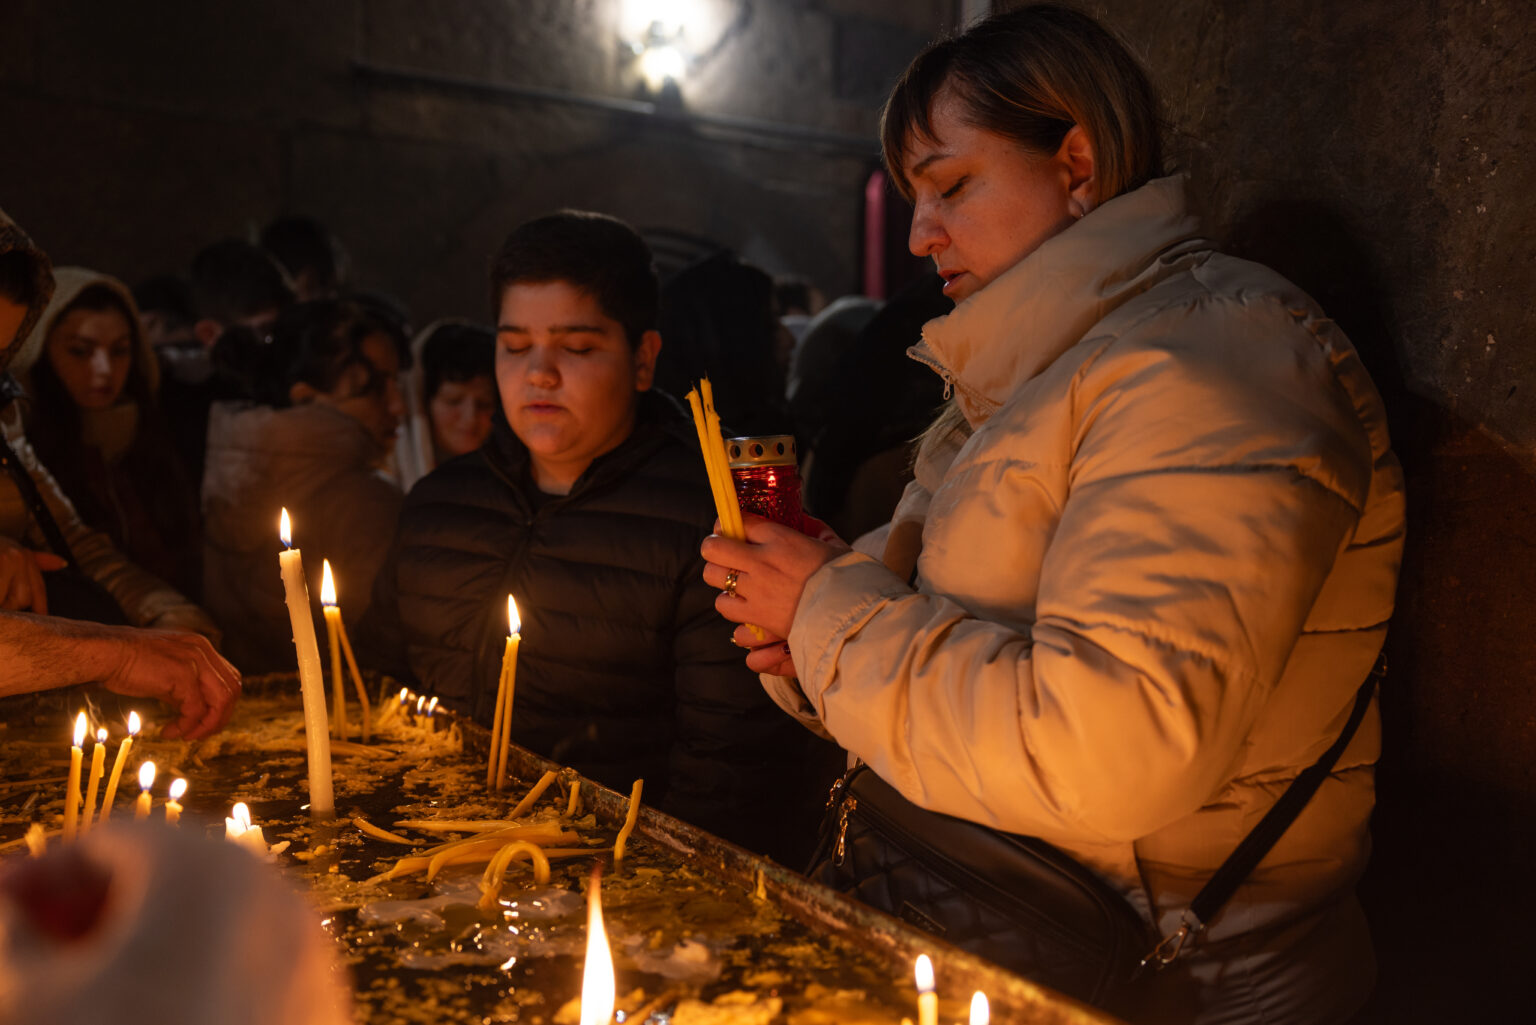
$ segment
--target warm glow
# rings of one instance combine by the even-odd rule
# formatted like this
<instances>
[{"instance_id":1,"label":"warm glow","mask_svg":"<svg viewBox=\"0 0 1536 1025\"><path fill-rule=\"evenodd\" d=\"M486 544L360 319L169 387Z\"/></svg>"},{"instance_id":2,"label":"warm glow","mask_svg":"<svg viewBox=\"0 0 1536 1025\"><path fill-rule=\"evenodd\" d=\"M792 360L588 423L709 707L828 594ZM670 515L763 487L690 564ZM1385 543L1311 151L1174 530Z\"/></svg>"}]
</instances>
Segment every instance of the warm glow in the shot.
<instances>
[{"instance_id":1,"label":"warm glow","mask_svg":"<svg viewBox=\"0 0 1536 1025\"><path fill-rule=\"evenodd\" d=\"M141 789L147 791L152 787L156 774L156 765L151 761L146 761L141 764L138 776Z\"/></svg>"},{"instance_id":2,"label":"warm glow","mask_svg":"<svg viewBox=\"0 0 1536 1025\"><path fill-rule=\"evenodd\" d=\"M989 1025L990 1016L988 1000L984 993L977 991L972 995L969 1025Z\"/></svg>"},{"instance_id":3,"label":"warm glow","mask_svg":"<svg viewBox=\"0 0 1536 1025\"><path fill-rule=\"evenodd\" d=\"M407 702L408 696L408 688L402 688L399 695L399 702L403 705Z\"/></svg>"},{"instance_id":4,"label":"warm glow","mask_svg":"<svg viewBox=\"0 0 1536 1025\"><path fill-rule=\"evenodd\" d=\"M108 731L103 728L99 728L96 735L96 743L99 745L104 745L108 738Z\"/></svg>"},{"instance_id":5,"label":"warm glow","mask_svg":"<svg viewBox=\"0 0 1536 1025\"><path fill-rule=\"evenodd\" d=\"M932 993L935 989L935 980L933 967L930 958L925 954L920 954L916 960L915 967L915 984L919 993Z\"/></svg>"},{"instance_id":6,"label":"warm glow","mask_svg":"<svg viewBox=\"0 0 1536 1025\"><path fill-rule=\"evenodd\" d=\"M683 55L677 48L670 46L647 47L640 58L639 64L641 75L652 90L658 90L668 81L679 82L684 78L686 71L686 60Z\"/></svg>"},{"instance_id":7,"label":"warm glow","mask_svg":"<svg viewBox=\"0 0 1536 1025\"><path fill-rule=\"evenodd\" d=\"M519 612L513 596L509 593L508 600L508 611L509 635L517 635L520 631L521 622Z\"/></svg>"},{"instance_id":8,"label":"warm glow","mask_svg":"<svg viewBox=\"0 0 1536 1025\"><path fill-rule=\"evenodd\" d=\"M241 832L251 828L251 818L248 806L243 802L237 802L233 807L230 817Z\"/></svg>"},{"instance_id":9,"label":"warm glow","mask_svg":"<svg viewBox=\"0 0 1536 1025\"><path fill-rule=\"evenodd\" d=\"M323 562L323 570L321 590L321 600L323 605L334 607L337 603L336 592L332 572L327 558Z\"/></svg>"},{"instance_id":10,"label":"warm glow","mask_svg":"<svg viewBox=\"0 0 1536 1025\"><path fill-rule=\"evenodd\" d=\"M281 510L279 531L280 539L285 548L292 548L292 534L290 517L285 507Z\"/></svg>"},{"instance_id":11,"label":"warm glow","mask_svg":"<svg viewBox=\"0 0 1536 1025\"><path fill-rule=\"evenodd\" d=\"M168 791L170 800L175 801L179 801L186 792L188 785L187 779L181 778L177 778L171 783Z\"/></svg>"},{"instance_id":12,"label":"warm glow","mask_svg":"<svg viewBox=\"0 0 1536 1025\"><path fill-rule=\"evenodd\" d=\"M600 896L600 871L594 867L588 891L588 932L586 957L581 998L580 1025L609 1025L612 1019L616 996L616 984L613 960L602 916Z\"/></svg>"},{"instance_id":13,"label":"warm glow","mask_svg":"<svg viewBox=\"0 0 1536 1025\"><path fill-rule=\"evenodd\" d=\"M435 695L428 703L426 707L426 712L429 717L433 716L438 703L438 699Z\"/></svg>"},{"instance_id":14,"label":"warm glow","mask_svg":"<svg viewBox=\"0 0 1536 1025\"><path fill-rule=\"evenodd\" d=\"M416 707L416 714L421 715L424 709L426 699L425 695L418 696Z\"/></svg>"},{"instance_id":15,"label":"warm glow","mask_svg":"<svg viewBox=\"0 0 1536 1025\"><path fill-rule=\"evenodd\" d=\"M73 745L78 748L82 746L87 733L88 725L86 714L83 711L78 714L75 724L73 736Z\"/></svg>"},{"instance_id":16,"label":"warm glow","mask_svg":"<svg viewBox=\"0 0 1536 1025\"><path fill-rule=\"evenodd\" d=\"M135 736L141 728L141 721L140 717L136 711L130 711L127 722L127 731L130 736Z\"/></svg>"}]
</instances>

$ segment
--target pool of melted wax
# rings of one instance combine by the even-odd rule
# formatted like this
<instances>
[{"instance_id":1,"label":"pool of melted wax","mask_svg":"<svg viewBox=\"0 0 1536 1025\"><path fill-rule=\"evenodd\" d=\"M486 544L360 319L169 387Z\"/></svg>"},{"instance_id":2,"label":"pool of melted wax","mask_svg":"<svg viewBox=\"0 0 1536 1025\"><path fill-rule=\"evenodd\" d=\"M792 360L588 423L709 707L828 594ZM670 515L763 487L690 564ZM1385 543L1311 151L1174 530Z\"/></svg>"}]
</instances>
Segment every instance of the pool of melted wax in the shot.
<instances>
[{"instance_id":1,"label":"pool of melted wax","mask_svg":"<svg viewBox=\"0 0 1536 1025\"><path fill-rule=\"evenodd\" d=\"M678 864L674 853L639 837L631 840L624 868L603 876L603 903L626 1023L661 1025L768 1022L790 1025L893 1025L902 1018L903 985L859 951L814 934L767 903ZM585 879L592 859L554 862L550 885L538 886L525 869L509 879L496 913L478 910L480 871L472 867L446 871L428 885L416 877L377 884L378 898L333 916L331 925L353 962L361 1018L371 1022L449 1021L575 1025L586 939Z\"/></svg>"}]
</instances>

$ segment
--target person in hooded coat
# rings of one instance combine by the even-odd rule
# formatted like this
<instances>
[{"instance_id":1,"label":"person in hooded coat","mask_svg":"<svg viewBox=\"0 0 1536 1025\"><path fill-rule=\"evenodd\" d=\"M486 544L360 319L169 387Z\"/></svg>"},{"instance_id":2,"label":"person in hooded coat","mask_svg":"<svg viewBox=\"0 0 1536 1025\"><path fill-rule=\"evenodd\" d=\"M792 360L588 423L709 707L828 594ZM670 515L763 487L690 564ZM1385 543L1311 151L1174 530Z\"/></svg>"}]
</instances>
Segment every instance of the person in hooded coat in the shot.
<instances>
[{"instance_id":1,"label":"person in hooded coat","mask_svg":"<svg viewBox=\"0 0 1536 1025\"><path fill-rule=\"evenodd\" d=\"M11 365L32 398L26 417L29 438L87 525L105 532L131 560L190 595L201 594L201 540L196 494L155 400L160 367L141 326L131 292L118 279L80 268L56 268L56 291L36 328Z\"/></svg>"}]
</instances>

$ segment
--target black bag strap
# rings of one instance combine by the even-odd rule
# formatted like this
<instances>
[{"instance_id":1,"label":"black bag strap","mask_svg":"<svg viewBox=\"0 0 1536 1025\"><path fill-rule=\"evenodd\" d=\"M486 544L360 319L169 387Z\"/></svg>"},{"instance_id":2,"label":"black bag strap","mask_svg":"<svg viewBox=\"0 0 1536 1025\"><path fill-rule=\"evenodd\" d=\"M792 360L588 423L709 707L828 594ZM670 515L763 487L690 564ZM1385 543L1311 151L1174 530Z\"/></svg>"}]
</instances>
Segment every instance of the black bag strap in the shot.
<instances>
[{"instance_id":1,"label":"black bag strap","mask_svg":"<svg viewBox=\"0 0 1536 1025\"><path fill-rule=\"evenodd\" d=\"M1330 773L1357 730L1367 711L1378 681L1385 675L1387 663L1383 652L1358 690L1351 713L1343 729L1332 745L1310 766L1302 771L1255 827L1248 833L1192 900L1178 929L1166 936L1141 962L1141 967L1163 968L1175 961L1191 935L1202 931L1294 821Z\"/></svg>"},{"instance_id":2,"label":"black bag strap","mask_svg":"<svg viewBox=\"0 0 1536 1025\"><path fill-rule=\"evenodd\" d=\"M25 466L0 431L0 462L12 478L26 506L42 532L51 549L72 567L76 566L72 552L57 522ZM7 374L0 378L0 413L22 393L14 378Z\"/></svg>"}]
</instances>

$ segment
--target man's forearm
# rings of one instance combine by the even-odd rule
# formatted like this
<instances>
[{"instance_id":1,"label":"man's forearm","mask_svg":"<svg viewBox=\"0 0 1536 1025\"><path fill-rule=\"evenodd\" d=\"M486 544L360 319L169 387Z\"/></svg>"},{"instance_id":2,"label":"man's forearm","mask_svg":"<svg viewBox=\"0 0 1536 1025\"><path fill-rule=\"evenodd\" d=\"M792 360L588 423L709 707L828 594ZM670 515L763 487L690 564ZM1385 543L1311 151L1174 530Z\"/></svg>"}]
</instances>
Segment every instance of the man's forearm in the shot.
<instances>
[{"instance_id":1,"label":"man's forearm","mask_svg":"<svg viewBox=\"0 0 1536 1025\"><path fill-rule=\"evenodd\" d=\"M61 618L16 612L0 612L0 696L51 689L100 680L110 675L121 646L119 635L123 628Z\"/></svg>"}]
</instances>

